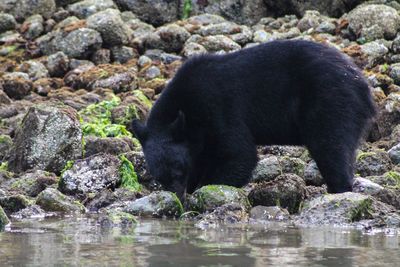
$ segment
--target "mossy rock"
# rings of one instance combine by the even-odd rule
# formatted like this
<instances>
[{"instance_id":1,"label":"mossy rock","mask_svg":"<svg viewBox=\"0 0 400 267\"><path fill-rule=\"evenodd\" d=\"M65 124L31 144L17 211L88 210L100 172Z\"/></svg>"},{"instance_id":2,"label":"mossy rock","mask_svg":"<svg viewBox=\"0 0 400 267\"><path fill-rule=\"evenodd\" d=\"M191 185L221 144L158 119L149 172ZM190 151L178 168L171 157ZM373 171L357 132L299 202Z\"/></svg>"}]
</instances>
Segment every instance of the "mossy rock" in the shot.
<instances>
[{"instance_id":1,"label":"mossy rock","mask_svg":"<svg viewBox=\"0 0 400 267\"><path fill-rule=\"evenodd\" d=\"M32 201L25 196L20 194L14 194L16 195L11 195L3 197L0 197L0 206L2 206L4 210L7 214L10 214L16 212L25 208L33 204Z\"/></svg>"},{"instance_id":2,"label":"mossy rock","mask_svg":"<svg viewBox=\"0 0 400 267\"><path fill-rule=\"evenodd\" d=\"M196 211L201 213L205 212L209 212L225 204L237 204L242 207L246 210L250 209L250 203L248 199L244 190L235 187L223 185L208 185L202 187L194 192L188 199L186 205L188 210Z\"/></svg>"},{"instance_id":3,"label":"mossy rock","mask_svg":"<svg viewBox=\"0 0 400 267\"><path fill-rule=\"evenodd\" d=\"M5 226L9 224L10 222L6 214L1 206L0 207L0 231L2 231L5 227Z\"/></svg>"},{"instance_id":4,"label":"mossy rock","mask_svg":"<svg viewBox=\"0 0 400 267\"><path fill-rule=\"evenodd\" d=\"M121 227L126 227L131 226L137 224L137 221L133 215L122 211L114 210L108 210L110 211L106 211L106 213L100 216L99 221L101 226L104 227L116 227L114 226Z\"/></svg>"},{"instance_id":5,"label":"mossy rock","mask_svg":"<svg viewBox=\"0 0 400 267\"><path fill-rule=\"evenodd\" d=\"M84 206L80 202L76 201L69 197L63 194L56 189L52 188L48 188L42 192L37 196L36 204L40 206L43 210L47 211L62 212L84 212L85 210Z\"/></svg>"}]
</instances>

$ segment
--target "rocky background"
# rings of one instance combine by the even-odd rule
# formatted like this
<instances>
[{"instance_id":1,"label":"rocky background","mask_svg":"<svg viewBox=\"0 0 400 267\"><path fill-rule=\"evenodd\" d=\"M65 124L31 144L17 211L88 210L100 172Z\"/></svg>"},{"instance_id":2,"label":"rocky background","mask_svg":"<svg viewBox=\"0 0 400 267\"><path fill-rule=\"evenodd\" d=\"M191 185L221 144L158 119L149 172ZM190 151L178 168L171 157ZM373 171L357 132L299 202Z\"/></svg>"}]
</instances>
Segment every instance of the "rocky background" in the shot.
<instances>
[{"instance_id":1,"label":"rocky background","mask_svg":"<svg viewBox=\"0 0 400 267\"><path fill-rule=\"evenodd\" d=\"M100 213L101 223L108 225L131 224L139 217L171 217L196 220L198 227L210 227L222 223L284 221L301 225L353 225L366 229L378 227L400 228L400 1L367 1L357 0L333 1L207 0L169 1L147 0L2 0L0 7L0 229L9 224L10 220L36 219L67 213ZM227 53L277 39L306 39L333 46L350 56L363 70L370 83L380 113L366 143L362 143L357 157L354 193L327 195L321 174L305 148L276 146L259 148L259 161L249 185L242 189L213 185L200 188L182 204L173 193L163 191L147 172L140 145L126 128L133 118L144 118L165 86L185 59L201 53Z\"/></svg>"}]
</instances>

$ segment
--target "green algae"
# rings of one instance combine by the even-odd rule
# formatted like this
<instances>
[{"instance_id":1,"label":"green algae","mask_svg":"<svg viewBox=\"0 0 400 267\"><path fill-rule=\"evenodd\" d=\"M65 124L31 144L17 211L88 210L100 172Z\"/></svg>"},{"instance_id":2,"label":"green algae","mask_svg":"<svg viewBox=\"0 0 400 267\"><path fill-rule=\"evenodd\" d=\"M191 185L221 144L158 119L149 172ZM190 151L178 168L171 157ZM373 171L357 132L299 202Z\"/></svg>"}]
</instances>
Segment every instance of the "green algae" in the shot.
<instances>
[{"instance_id":1,"label":"green algae","mask_svg":"<svg viewBox=\"0 0 400 267\"><path fill-rule=\"evenodd\" d=\"M137 192L141 191L142 187L138 181L138 178L133 165L124 155L120 155L121 164L119 170L121 181L121 187L123 187L134 191Z\"/></svg>"},{"instance_id":2,"label":"green algae","mask_svg":"<svg viewBox=\"0 0 400 267\"><path fill-rule=\"evenodd\" d=\"M192 10L192 1L190 0L184 0L183 6L182 19L186 19L189 18L190 15Z\"/></svg>"}]
</instances>

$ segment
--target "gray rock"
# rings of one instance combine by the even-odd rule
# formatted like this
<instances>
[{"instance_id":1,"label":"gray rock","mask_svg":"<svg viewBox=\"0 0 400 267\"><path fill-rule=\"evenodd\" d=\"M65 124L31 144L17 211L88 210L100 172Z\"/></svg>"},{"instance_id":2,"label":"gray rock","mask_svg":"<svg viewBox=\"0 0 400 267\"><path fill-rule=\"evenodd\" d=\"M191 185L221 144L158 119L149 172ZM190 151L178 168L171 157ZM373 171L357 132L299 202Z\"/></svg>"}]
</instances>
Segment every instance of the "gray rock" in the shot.
<instances>
[{"instance_id":1,"label":"gray rock","mask_svg":"<svg viewBox=\"0 0 400 267\"><path fill-rule=\"evenodd\" d=\"M70 169L67 170L62 173L59 185L60 191L67 194L71 194L83 196L89 193L96 193L107 188L115 188L120 179L119 169L121 162L116 156L100 153L81 160L75 161Z\"/></svg>"},{"instance_id":2,"label":"gray rock","mask_svg":"<svg viewBox=\"0 0 400 267\"><path fill-rule=\"evenodd\" d=\"M0 33L6 32L7 31L16 29L17 23L14 17L10 14L4 13L0 13Z\"/></svg>"},{"instance_id":3,"label":"gray rock","mask_svg":"<svg viewBox=\"0 0 400 267\"><path fill-rule=\"evenodd\" d=\"M265 43L272 40L272 34L263 30L256 30L253 35L253 41L259 43Z\"/></svg>"},{"instance_id":4,"label":"gray rock","mask_svg":"<svg viewBox=\"0 0 400 267\"><path fill-rule=\"evenodd\" d=\"M23 34L26 39L34 39L38 37L43 33L44 29L44 20L42 16L37 14L29 17L25 20L21 27L22 30L23 28Z\"/></svg>"},{"instance_id":5,"label":"gray rock","mask_svg":"<svg viewBox=\"0 0 400 267\"><path fill-rule=\"evenodd\" d=\"M147 169L145 160L143 152L139 151L133 151L125 154L124 154L127 158L128 160L132 162L133 165L138 176L138 179L140 183L145 183L151 181L153 178L150 174Z\"/></svg>"},{"instance_id":6,"label":"gray rock","mask_svg":"<svg viewBox=\"0 0 400 267\"><path fill-rule=\"evenodd\" d=\"M136 15L142 20L153 25L158 26L170 22L177 20L178 18L179 0L160 1L162 0L115 0L115 1L123 10L127 10L131 11Z\"/></svg>"},{"instance_id":7,"label":"gray rock","mask_svg":"<svg viewBox=\"0 0 400 267\"><path fill-rule=\"evenodd\" d=\"M24 62L19 66L19 69L20 71L28 74L30 79L33 81L37 80L41 78L45 78L49 77L49 75L48 71L44 65L41 62L33 60L29 60Z\"/></svg>"},{"instance_id":8,"label":"gray rock","mask_svg":"<svg viewBox=\"0 0 400 267\"><path fill-rule=\"evenodd\" d=\"M175 24L169 24L158 28L156 32L151 34L147 35L144 40L144 45L146 49L161 49L167 52L180 52L186 40L190 37L190 33L185 29Z\"/></svg>"},{"instance_id":9,"label":"gray rock","mask_svg":"<svg viewBox=\"0 0 400 267\"><path fill-rule=\"evenodd\" d=\"M128 43L132 35L132 31L129 27L125 25L121 18L119 10L113 9L107 9L91 15L87 19L87 27L100 32L103 40L103 43L108 46L123 45Z\"/></svg>"},{"instance_id":10,"label":"gray rock","mask_svg":"<svg viewBox=\"0 0 400 267\"><path fill-rule=\"evenodd\" d=\"M186 22L196 25L204 25L217 24L227 21L221 16L213 14L206 13L204 14L203 14L192 16L186 20L188 21Z\"/></svg>"},{"instance_id":11,"label":"gray rock","mask_svg":"<svg viewBox=\"0 0 400 267\"><path fill-rule=\"evenodd\" d=\"M316 32L321 33L326 33L334 35L336 30L336 26L333 22L329 21L322 21L315 30Z\"/></svg>"},{"instance_id":12,"label":"gray rock","mask_svg":"<svg viewBox=\"0 0 400 267\"><path fill-rule=\"evenodd\" d=\"M40 192L47 188L47 187L57 183L59 178L54 174L38 170L34 171L25 173L21 176L13 179L8 180L7 182L2 184L1 187L7 190L8 192L19 193L32 197L36 197Z\"/></svg>"},{"instance_id":13,"label":"gray rock","mask_svg":"<svg viewBox=\"0 0 400 267\"><path fill-rule=\"evenodd\" d=\"M189 57L202 54L207 53L207 50L201 45L196 43L190 42L185 44L182 50L182 55L186 57Z\"/></svg>"},{"instance_id":14,"label":"gray rock","mask_svg":"<svg viewBox=\"0 0 400 267\"><path fill-rule=\"evenodd\" d=\"M258 182L263 181L268 181L272 180L278 176L282 174L282 168L278 159L278 157L271 155L262 159L257 163L256 167L253 172L252 177L252 181Z\"/></svg>"},{"instance_id":15,"label":"gray rock","mask_svg":"<svg viewBox=\"0 0 400 267\"><path fill-rule=\"evenodd\" d=\"M306 163L302 160L299 158L297 158L285 156L279 159L279 162L283 173L292 173L302 177L304 176L304 171Z\"/></svg>"},{"instance_id":16,"label":"gray rock","mask_svg":"<svg viewBox=\"0 0 400 267\"><path fill-rule=\"evenodd\" d=\"M366 152L362 152L358 154L356 162L356 173L360 174L363 177L375 175L379 175L383 174L391 169L391 162L388 153L384 151L376 151Z\"/></svg>"},{"instance_id":17,"label":"gray rock","mask_svg":"<svg viewBox=\"0 0 400 267\"><path fill-rule=\"evenodd\" d=\"M88 157L96 154L102 152L107 154L116 155L117 155L131 151L131 149L129 145L124 139L120 138L109 137L103 138L91 136L89 136L85 138L85 157Z\"/></svg>"},{"instance_id":18,"label":"gray rock","mask_svg":"<svg viewBox=\"0 0 400 267\"><path fill-rule=\"evenodd\" d=\"M191 0L191 11L189 14L190 16L205 13L213 14L222 16L229 20L234 21L241 24L253 24L257 22L268 14L266 5L264 4L264 0L252 0L248 1L238 0L222 0L224 1L217 0L199 1Z\"/></svg>"},{"instance_id":19,"label":"gray rock","mask_svg":"<svg viewBox=\"0 0 400 267\"><path fill-rule=\"evenodd\" d=\"M46 211L55 212L79 212L83 213L85 210L84 206L77 201L75 201L71 198L63 194L56 189L52 188L48 188L42 192L37 196L36 204Z\"/></svg>"},{"instance_id":20,"label":"gray rock","mask_svg":"<svg viewBox=\"0 0 400 267\"><path fill-rule=\"evenodd\" d=\"M111 51L108 49L103 49L103 48L95 51L91 57L91 61L96 65L105 64L109 64L111 61Z\"/></svg>"},{"instance_id":21,"label":"gray rock","mask_svg":"<svg viewBox=\"0 0 400 267\"><path fill-rule=\"evenodd\" d=\"M136 57L137 55L137 53L133 48L125 46L115 46L111 48L112 57L114 62L117 62L123 64Z\"/></svg>"},{"instance_id":22,"label":"gray rock","mask_svg":"<svg viewBox=\"0 0 400 267\"><path fill-rule=\"evenodd\" d=\"M368 179L378 184L384 186L382 187L389 188L400 189L400 173L399 173L395 171L390 171L382 175L376 176L369 176Z\"/></svg>"},{"instance_id":23,"label":"gray rock","mask_svg":"<svg viewBox=\"0 0 400 267\"><path fill-rule=\"evenodd\" d=\"M51 55L47 57L46 67L51 77L62 77L66 74L69 69L69 64L70 62L68 56L66 55L62 52L58 52L56 53Z\"/></svg>"},{"instance_id":24,"label":"gray rock","mask_svg":"<svg viewBox=\"0 0 400 267\"><path fill-rule=\"evenodd\" d=\"M102 43L102 39L100 33L92 29L85 28L81 28L68 33L65 35L62 31L51 32L41 37L36 40L38 44L40 49L44 54L48 55L53 54L60 51L64 53L69 57L80 58L84 59L89 57L93 52L101 47Z\"/></svg>"},{"instance_id":25,"label":"gray rock","mask_svg":"<svg viewBox=\"0 0 400 267\"><path fill-rule=\"evenodd\" d=\"M55 215L56 214L50 213L46 213L40 206L36 205L32 205L10 215L12 216L9 216L13 219L17 220L32 219L43 219L43 218Z\"/></svg>"},{"instance_id":26,"label":"gray rock","mask_svg":"<svg viewBox=\"0 0 400 267\"><path fill-rule=\"evenodd\" d=\"M249 199L253 206L261 205L266 206L280 206L287 209L291 213L296 213L299 209L300 205L305 198L306 194L306 186L304 180L294 174L282 174L272 181L266 182L261 183L256 185L249 194Z\"/></svg>"},{"instance_id":27,"label":"gray rock","mask_svg":"<svg viewBox=\"0 0 400 267\"><path fill-rule=\"evenodd\" d=\"M56 173L60 173L68 160L73 160L82 156L82 133L79 122L78 115L75 110L67 106L55 106L47 104L42 104L31 107L25 116L20 126L17 130L14 140L14 146L10 154L9 165L9 169L14 172L21 172L30 169L37 169L50 171Z\"/></svg>"},{"instance_id":28,"label":"gray rock","mask_svg":"<svg viewBox=\"0 0 400 267\"><path fill-rule=\"evenodd\" d=\"M161 76L161 72L159 68L155 66L151 66L151 67L147 69L145 73L145 77L148 79L151 79Z\"/></svg>"},{"instance_id":29,"label":"gray rock","mask_svg":"<svg viewBox=\"0 0 400 267\"><path fill-rule=\"evenodd\" d=\"M55 0L4 0L0 2L0 11L12 14L19 22L26 18L30 16L35 14L39 14L46 18L50 18L56 9Z\"/></svg>"},{"instance_id":30,"label":"gray rock","mask_svg":"<svg viewBox=\"0 0 400 267\"><path fill-rule=\"evenodd\" d=\"M304 13L306 14L299 20L297 27L299 28L299 30L303 32L308 30L311 29L315 29L319 26L322 21L322 19L320 13L317 11L312 10L308 10Z\"/></svg>"},{"instance_id":31,"label":"gray rock","mask_svg":"<svg viewBox=\"0 0 400 267\"><path fill-rule=\"evenodd\" d=\"M388 152L388 154L393 164L395 164L399 165L400 163L400 143L392 147Z\"/></svg>"},{"instance_id":32,"label":"gray rock","mask_svg":"<svg viewBox=\"0 0 400 267\"><path fill-rule=\"evenodd\" d=\"M183 212L183 207L181 203L175 194L170 192L164 191L158 191L152 193L149 195L138 199L134 201L126 202L123 211L135 215L145 217L179 217Z\"/></svg>"},{"instance_id":33,"label":"gray rock","mask_svg":"<svg viewBox=\"0 0 400 267\"><path fill-rule=\"evenodd\" d=\"M0 231L2 231L10 222L6 214L1 206L0 207Z\"/></svg>"},{"instance_id":34,"label":"gray rock","mask_svg":"<svg viewBox=\"0 0 400 267\"><path fill-rule=\"evenodd\" d=\"M353 188L353 192L357 193L361 193L369 195L373 195L383 190L385 188L384 187L367 179L361 177L357 177L354 179Z\"/></svg>"},{"instance_id":35,"label":"gray rock","mask_svg":"<svg viewBox=\"0 0 400 267\"><path fill-rule=\"evenodd\" d=\"M367 68L371 68L376 65L381 63L384 61L384 57L389 51L389 50L385 45L380 42L376 41L374 41L365 44L361 46L361 51L366 55L367 59Z\"/></svg>"},{"instance_id":36,"label":"gray rock","mask_svg":"<svg viewBox=\"0 0 400 267\"><path fill-rule=\"evenodd\" d=\"M113 1L111 0L85 0L69 5L66 9L72 14L80 18L86 18L100 11L101 11L105 10L109 8L113 8L116 9L117 7Z\"/></svg>"},{"instance_id":37,"label":"gray rock","mask_svg":"<svg viewBox=\"0 0 400 267\"><path fill-rule=\"evenodd\" d=\"M4 196L0 197L0 207L2 207L7 214L11 214L12 213L17 212L33 204L32 203L26 196L19 194L6 195Z\"/></svg>"},{"instance_id":38,"label":"gray rock","mask_svg":"<svg viewBox=\"0 0 400 267\"><path fill-rule=\"evenodd\" d=\"M6 135L0 135L0 162L4 159L10 150L13 144L13 142L10 136Z\"/></svg>"},{"instance_id":39,"label":"gray rock","mask_svg":"<svg viewBox=\"0 0 400 267\"><path fill-rule=\"evenodd\" d=\"M217 207L209 213L201 215L199 221L195 223L195 226L204 229L215 228L221 225L244 223L248 223L248 214L246 209L242 206L235 203L230 203Z\"/></svg>"},{"instance_id":40,"label":"gray rock","mask_svg":"<svg viewBox=\"0 0 400 267\"><path fill-rule=\"evenodd\" d=\"M308 163L307 164L304 170L304 179L307 185L322 186L320 185L324 184L324 180L321 174L315 161L313 160Z\"/></svg>"},{"instance_id":41,"label":"gray rock","mask_svg":"<svg viewBox=\"0 0 400 267\"><path fill-rule=\"evenodd\" d=\"M221 206L225 204L236 204L242 207L246 210L250 209L250 204L246 196L245 192L241 189L230 186L220 185L208 185L202 187L194 192L187 200L186 204L190 210L201 212L201 213L214 210L216 208Z\"/></svg>"},{"instance_id":42,"label":"gray rock","mask_svg":"<svg viewBox=\"0 0 400 267\"><path fill-rule=\"evenodd\" d=\"M296 221L298 224L315 225L346 225L366 219L372 219L378 217L380 213L389 213L394 211L394 208L376 200L373 197L351 192L348 192L340 194L329 194L318 197L309 201L306 201L300 214Z\"/></svg>"},{"instance_id":43,"label":"gray rock","mask_svg":"<svg viewBox=\"0 0 400 267\"><path fill-rule=\"evenodd\" d=\"M400 35L399 35L393 40L392 44L392 47L391 48L393 52L397 54L400 53Z\"/></svg>"},{"instance_id":44,"label":"gray rock","mask_svg":"<svg viewBox=\"0 0 400 267\"><path fill-rule=\"evenodd\" d=\"M231 52L236 51L241 49L241 46L236 43L229 38L223 35L216 35L214 36L207 36L200 39L199 39L197 43L201 45L209 52L218 52L222 51L227 52Z\"/></svg>"},{"instance_id":45,"label":"gray rock","mask_svg":"<svg viewBox=\"0 0 400 267\"><path fill-rule=\"evenodd\" d=\"M290 219L290 215L288 211L287 210L277 206L254 206L250 211L250 219L255 222L272 221L286 221Z\"/></svg>"},{"instance_id":46,"label":"gray rock","mask_svg":"<svg viewBox=\"0 0 400 267\"><path fill-rule=\"evenodd\" d=\"M400 63L395 63L390 66L389 76L391 77L396 85L400 85Z\"/></svg>"},{"instance_id":47,"label":"gray rock","mask_svg":"<svg viewBox=\"0 0 400 267\"><path fill-rule=\"evenodd\" d=\"M11 104L12 101L11 100L3 90L0 90L0 106L5 105Z\"/></svg>"},{"instance_id":48,"label":"gray rock","mask_svg":"<svg viewBox=\"0 0 400 267\"><path fill-rule=\"evenodd\" d=\"M349 29L354 33L360 33L360 37L365 37L365 33L368 32L370 27L379 27L380 32L383 32L383 36L387 39L393 39L400 28L400 16L396 10L388 6L384 5L376 5L372 4L370 5L362 5L352 10L347 16L349 23Z\"/></svg>"},{"instance_id":49,"label":"gray rock","mask_svg":"<svg viewBox=\"0 0 400 267\"><path fill-rule=\"evenodd\" d=\"M137 223L137 222L134 216L128 213L116 210L110 210L105 213L106 214L101 214L99 218L98 219L99 224L103 227L107 228L116 227L123 227L123 228L127 227L131 227Z\"/></svg>"},{"instance_id":50,"label":"gray rock","mask_svg":"<svg viewBox=\"0 0 400 267\"><path fill-rule=\"evenodd\" d=\"M151 65L152 63L152 59L147 56L143 55L144 56L140 56L137 63L140 68L146 67Z\"/></svg>"}]
</instances>

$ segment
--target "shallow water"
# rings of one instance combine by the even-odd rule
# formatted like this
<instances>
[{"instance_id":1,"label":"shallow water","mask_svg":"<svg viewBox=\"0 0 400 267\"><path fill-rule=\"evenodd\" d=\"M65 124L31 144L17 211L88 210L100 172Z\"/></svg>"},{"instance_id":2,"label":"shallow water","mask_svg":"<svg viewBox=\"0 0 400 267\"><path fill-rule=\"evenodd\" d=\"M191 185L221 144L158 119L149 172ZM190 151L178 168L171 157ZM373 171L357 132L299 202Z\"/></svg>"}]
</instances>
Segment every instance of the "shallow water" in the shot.
<instances>
[{"instance_id":1,"label":"shallow water","mask_svg":"<svg viewBox=\"0 0 400 267\"><path fill-rule=\"evenodd\" d=\"M136 226L128 228L102 228L94 218L78 217L56 218L39 221L21 222L15 223L5 232L0 233L0 266L152 266L157 267L172 266L176 267L211 266L235 267L272 266L400 266L400 236L392 232L365 233L354 229L332 228L298 228L280 225L250 225L230 227L225 226L215 229L201 230L193 226L193 223L167 220L141 220Z\"/></svg>"}]
</instances>

